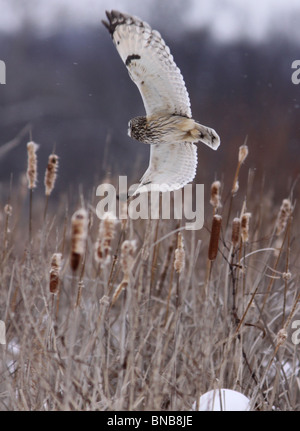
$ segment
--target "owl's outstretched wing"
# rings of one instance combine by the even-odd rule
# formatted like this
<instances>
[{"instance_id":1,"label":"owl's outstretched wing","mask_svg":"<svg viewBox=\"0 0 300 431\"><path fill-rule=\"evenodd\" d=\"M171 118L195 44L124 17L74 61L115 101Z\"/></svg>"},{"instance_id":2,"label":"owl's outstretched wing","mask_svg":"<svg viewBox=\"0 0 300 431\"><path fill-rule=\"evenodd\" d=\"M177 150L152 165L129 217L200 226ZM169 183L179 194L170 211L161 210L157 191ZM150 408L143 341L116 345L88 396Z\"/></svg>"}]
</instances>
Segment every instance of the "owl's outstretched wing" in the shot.
<instances>
[{"instance_id":1,"label":"owl's outstretched wing","mask_svg":"<svg viewBox=\"0 0 300 431\"><path fill-rule=\"evenodd\" d=\"M140 184L135 193L153 190L161 191L161 192L177 190L181 188L193 180L196 174L197 160L197 147L191 143L184 142L179 144L152 144L150 147L150 161L149 166L142 178Z\"/></svg>"},{"instance_id":2,"label":"owl's outstretched wing","mask_svg":"<svg viewBox=\"0 0 300 431\"><path fill-rule=\"evenodd\" d=\"M165 114L173 114L191 117L191 112L189 96L181 73L174 61L169 49L166 45L159 32L152 30L148 24L135 17L115 11L106 12L108 22L102 21L109 31L112 37L114 43L120 55L128 70L130 76L139 89L143 100L147 116L163 112Z\"/></svg>"}]
</instances>

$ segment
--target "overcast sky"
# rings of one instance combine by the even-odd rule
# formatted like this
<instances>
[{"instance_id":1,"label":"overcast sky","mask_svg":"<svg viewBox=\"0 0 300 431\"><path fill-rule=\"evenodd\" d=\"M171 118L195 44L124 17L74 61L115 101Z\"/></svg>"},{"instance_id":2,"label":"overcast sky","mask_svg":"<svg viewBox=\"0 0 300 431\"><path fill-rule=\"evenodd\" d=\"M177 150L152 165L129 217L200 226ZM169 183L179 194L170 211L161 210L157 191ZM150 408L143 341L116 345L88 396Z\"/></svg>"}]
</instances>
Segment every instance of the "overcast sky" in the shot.
<instances>
[{"instance_id":1,"label":"overcast sky","mask_svg":"<svg viewBox=\"0 0 300 431\"><path fill-rule=\"evenodd\" d=\"M174 26L174 19L180 18L180 23L183 27L202 28L207 28L216 39L226 42L241 38L249 38L256 41L261 42L274 34L283 35L300 43L300 0L198 0L61 0L0 0L0 31L14 32L21 28L25 23L30 25L45 34L56 32L63 26L76 26L99 25L100 21L104 16L105 9L115 9L137 15L147 21L151 19L152 26L155 13L166 20L166 24L171 30L180 31L180 26Z\"/></svg>"}]
</instances>

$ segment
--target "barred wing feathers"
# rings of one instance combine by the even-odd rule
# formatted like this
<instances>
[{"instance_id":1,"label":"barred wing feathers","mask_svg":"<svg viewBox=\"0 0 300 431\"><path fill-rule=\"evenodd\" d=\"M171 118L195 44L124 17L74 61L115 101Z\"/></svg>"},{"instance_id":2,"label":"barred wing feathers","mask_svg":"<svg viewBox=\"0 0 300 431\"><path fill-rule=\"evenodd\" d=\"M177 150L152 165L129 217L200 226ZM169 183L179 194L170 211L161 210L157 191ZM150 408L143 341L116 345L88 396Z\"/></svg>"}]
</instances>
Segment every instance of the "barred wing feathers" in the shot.
<instances>
[{"instance_id":1,"label":"barred wing feathers","mask_svg":"<svg viewBox=\"0 0 300 431\"><path fill-rule=\"evenodd\" d=\"M191 117L190 99L181 73L174 61L169 49L166 45L159 32L152 30L150 26L138 18L134 17L115 11L106 12L109 22L102 21L108 29L112 37L114 43L120 55L128 70L130 77L137 86L141 94L147 115L148 116L162 112L165 114L173 114Z\"/></svg>"}]
</instances>

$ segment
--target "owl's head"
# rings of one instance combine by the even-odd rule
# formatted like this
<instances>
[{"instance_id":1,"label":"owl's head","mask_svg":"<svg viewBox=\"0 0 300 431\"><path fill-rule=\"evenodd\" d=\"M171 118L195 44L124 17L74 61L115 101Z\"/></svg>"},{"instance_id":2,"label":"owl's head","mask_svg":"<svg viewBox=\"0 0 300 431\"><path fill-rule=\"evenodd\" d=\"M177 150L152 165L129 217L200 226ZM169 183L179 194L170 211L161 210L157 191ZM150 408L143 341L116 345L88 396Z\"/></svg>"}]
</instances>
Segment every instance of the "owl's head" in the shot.
<instances>
[{"instance_id":1,"label":"owl's head","mask_svg":"<svg viewBox=\"0 0 300 431\"><path fill-rule=\"evenodd\" d=\"M147 123L146 118L147 117L139 116L130 120L128 124L128 134L130 137L142 142L145 142L146 129Z\"/></svg>"}]
</instances>

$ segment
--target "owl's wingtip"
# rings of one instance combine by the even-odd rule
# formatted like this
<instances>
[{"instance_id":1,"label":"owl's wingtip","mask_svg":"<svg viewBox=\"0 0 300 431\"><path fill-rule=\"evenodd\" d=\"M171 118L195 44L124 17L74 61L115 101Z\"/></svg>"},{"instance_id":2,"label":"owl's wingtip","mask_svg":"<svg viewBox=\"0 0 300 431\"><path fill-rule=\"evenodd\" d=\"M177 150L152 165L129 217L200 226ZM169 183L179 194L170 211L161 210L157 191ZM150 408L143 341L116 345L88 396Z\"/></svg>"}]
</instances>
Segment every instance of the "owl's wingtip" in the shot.
<instances>
[{"instance_id":1,"label":"owl's wingtip","mask_svg":"<svg viewBox=\"0 0 300 431\"><path fill-rule=\"evenodd\" d=\"M102 20L103 25L107 28L110 34L113 35L114 32L117 26L125 22L126 16L127 15L115 10L110 10L112 11L105 11L108 21Z\"/></svg>"}]
</instances>

